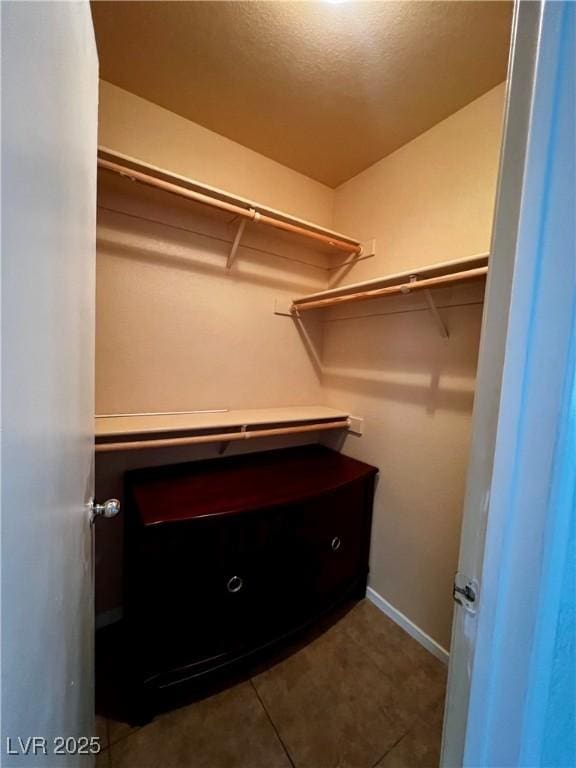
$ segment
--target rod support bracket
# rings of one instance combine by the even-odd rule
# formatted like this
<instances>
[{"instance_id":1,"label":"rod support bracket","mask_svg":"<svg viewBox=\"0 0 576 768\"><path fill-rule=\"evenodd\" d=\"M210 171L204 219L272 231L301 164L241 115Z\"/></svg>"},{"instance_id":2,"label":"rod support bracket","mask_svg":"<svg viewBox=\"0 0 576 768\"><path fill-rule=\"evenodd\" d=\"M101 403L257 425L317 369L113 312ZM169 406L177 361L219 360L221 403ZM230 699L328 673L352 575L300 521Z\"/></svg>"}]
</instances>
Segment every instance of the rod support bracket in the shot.
<instances>
[{"instance_id":1,"label":"rod support bracket","mask_svg":"<svg viewBox=\"0 0 576 768\"><path fill-rule=\"evenodd\" d=\"M439 332L442 337L446 339L449 338L449 331L439 312L430 289L424 289L424 296L431 314L437 326Z\"/></svg>"},{"instance_id":2,"label":"rod support bracket","mask_svg":"<svg viewBox=\"0 0 576 768\"><path fill-rule=\"evenodd\" d=\"M432 294L429 288L425 288L423 292L429 310L435 322L440 335L444 338L449 338L449 332L446 325L441 317ZM411 274L409 277L409 283L400 286L400 290L402 294L406 295L411 293L411 285L417 283L418 279L418 274Z\"/></svg>"},{"instance_id":3,"label":"rod support bracket","mask_svg":"<svg viewBox=\"0 0 576 768\"><path fill-rule=\"evenodd\" d=\"M239 223L236 232L230 251L227 258L226 269L228 271L230 270L236 258L238 249L247 223L247 219L242 218Z\"/></svg>"}]
</instances>

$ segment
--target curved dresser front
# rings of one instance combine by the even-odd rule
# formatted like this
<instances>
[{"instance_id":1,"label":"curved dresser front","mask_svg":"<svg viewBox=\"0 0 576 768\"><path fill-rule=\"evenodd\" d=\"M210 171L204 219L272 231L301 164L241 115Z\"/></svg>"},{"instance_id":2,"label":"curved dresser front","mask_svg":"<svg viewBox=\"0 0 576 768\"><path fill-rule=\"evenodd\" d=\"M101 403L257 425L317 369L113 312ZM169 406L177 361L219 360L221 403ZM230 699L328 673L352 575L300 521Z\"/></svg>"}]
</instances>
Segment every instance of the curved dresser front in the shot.
<instances>
[{"instance_id":1,"label":"curved dresser front","mask_svg":"<svg viewBox=\"0 0 576 768\"><path fill-rule=\"evenodd\" d=\"M363 597L366 589L375 468L319 445L128 472L126 476L125 586L125 612L135 692L152 700L173 688L194 687L243 664L267 657L277 645L302 633L345 602Z\"/></svg>"}]
</instances>

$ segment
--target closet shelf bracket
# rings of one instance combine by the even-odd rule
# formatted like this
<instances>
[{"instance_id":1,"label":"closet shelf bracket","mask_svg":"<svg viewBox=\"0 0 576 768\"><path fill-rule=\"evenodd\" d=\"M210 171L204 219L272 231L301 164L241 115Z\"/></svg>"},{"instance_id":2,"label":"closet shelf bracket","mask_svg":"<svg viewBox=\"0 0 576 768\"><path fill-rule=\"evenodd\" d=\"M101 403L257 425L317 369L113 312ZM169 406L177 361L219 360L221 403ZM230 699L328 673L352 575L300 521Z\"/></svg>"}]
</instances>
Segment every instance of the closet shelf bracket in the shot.
<instances>
[{"instance_id":1,"label":"closet shelf bracket","mask_svg":"<svg viewBox=\"0 0 576 768\"><path fill-rule=\"evenodd\" d=\"M430 289L426 288L423 292L426 302L440 334L444 338L449 338L449 332L440 314ZM401 288L402 293L406 294L410 293L410 285L418 282L418 274L412 274L409 278L409 283Z\"/></svg>"},{"instance_id":2,"label":"closet shelf bracket","mask_svg":"<svg viewBox=\"0 0 576 768\"><path fill-rule=\"evenodd\" d=\"M237 257L237 252L239 248L244 231L248 220L244 218L240 220L230 251L228 255L226 266L226 270L229 271Z\"/></svg>"},{"instance_id":3,"label":"closet shelf bracket","mask_svg":"<svg viewBox=\"0 0 576 768\"><path fill-rule=\"evenodd\" d=\"M430 289L424 289L424 295L430 312L436 324L440 334L444 338L449 338L449 331L440 314Z\"/></svg>"},{"instance_id":4,"label":"closet shelf bracket","mask_svg":"<svg viewBox=\"0 0 576 768\"><path fill-rule=\"evenodd\" d=\"M240 246L246 225L250 220L254 223L258 223L261 219L261 213L250 207L249 212L250 218L244 218L240 220L227 260L226 266L226 270L229 271L237 257L237 252Z\"/></svg>"}]
</instances>

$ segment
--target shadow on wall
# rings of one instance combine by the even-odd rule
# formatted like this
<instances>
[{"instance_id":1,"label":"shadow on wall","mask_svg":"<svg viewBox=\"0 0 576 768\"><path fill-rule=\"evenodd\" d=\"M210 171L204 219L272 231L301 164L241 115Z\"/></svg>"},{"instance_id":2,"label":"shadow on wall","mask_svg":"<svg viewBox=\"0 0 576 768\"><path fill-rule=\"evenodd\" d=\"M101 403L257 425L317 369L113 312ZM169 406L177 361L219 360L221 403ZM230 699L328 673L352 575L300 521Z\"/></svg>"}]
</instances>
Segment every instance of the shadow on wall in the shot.
<instances>
[{"instance_id":1,"label":"shadow on wall","mask_svg":"<svg viewBox=\"0 0 576 768\"><path fill-rule=\"evenodd\" d=\"M324 372L322 363L323 345L323 332L321 324L311 317L302 319L298 317L293 317L292 320L299 334L305 350L317 376L322 379Z\"/></svg>"},{"instance_id":2,"label":"shadow on wall","mask_svg":"<svg viewBox=\"0 0 576 768\"><path fill-rule=\"evenodd\" d=\"M444 305L442 312L451 329L449 339L441 338L432 323L426 308L417 306L401 312L395 310L354 317L324 320L320 333L313 325L312 318L316 313L303 314L295 322L310 360L321 376L322 386L327 389L340 391L342 404L349 395L362 395L370 398L420 406L431 415L438 409L470 413L473 407L479 338L483 305L478 301L472 303Z\"/></svg>"},{"instance_id":3,"label":"shadow on wall","mask_svg":"<svg viewBox=\"0 0 576 768\"><path fill-rule=\"evenodd\" d=\"M386 380L387 373L383 370L380 376L376 374L372 377L365 377L358 373L347 373L343 371L333 371L325 368L323 381L326 386L341 390L347 390L378 398L422 406L429 414L439 409L469 412L472 408L474 399L474 389L465 389L449 388L442 384L442 370L431 371L427 382L420 383L400 380L396 381Z\"/></svg>"},{"instance_id":4,"label":"shadow on wall","mask_svg":"<svg viewBox=\"0 0 576 768\"><path fill-rule=\"evenodd\" d=\"M112 179L100 178L98 190L98 240L99 250L116 255L186 270L193 268L222 278L235 277L264 285L280 285L297 293L318 290L326 286L334 268L347 259L347 254L336 252L331 255L314 245L305 245L293 235L261 228L256 224L247 226L242 238L235 262L230 273L224 269L238 228L238 218L227 215L217 215L201 206L197 208L187 206L177 199L169 199L153 190L137 189L138 195L128 194Z\"/></svg>"},{"instance_id":5,"label":"shadow on wall","mask_svg":"<svg viewBox=\"0 0 576 768\"><path fill-rule=\"evenodd\" d=\"M304 279L302 274L294 274L287 279L286 272L273 271L263 257L257 258L252 257L249 261L234 265L231 272L225 271L225 266L228 249L222 244L216 253L213 248L208 254L208 259L202 260L202 253L197 250L178 243L172 245L173 249L179 248L180 253L169 253L165 244L163 251L152 244L133 244L99 233L98 244L100 251L108 256L123 258L153 264L171 269L198 272L215 277L267 287L274 287L292 291L297 295L322 288L321 277L317 278L313 281ZM322 276L326 271L313 267L304 267L300 264L296 264L300 272L304 269L314 269L318 275ZM268 274L261 273L263 268L268 269Z\"/></svg>"}]
</instances>

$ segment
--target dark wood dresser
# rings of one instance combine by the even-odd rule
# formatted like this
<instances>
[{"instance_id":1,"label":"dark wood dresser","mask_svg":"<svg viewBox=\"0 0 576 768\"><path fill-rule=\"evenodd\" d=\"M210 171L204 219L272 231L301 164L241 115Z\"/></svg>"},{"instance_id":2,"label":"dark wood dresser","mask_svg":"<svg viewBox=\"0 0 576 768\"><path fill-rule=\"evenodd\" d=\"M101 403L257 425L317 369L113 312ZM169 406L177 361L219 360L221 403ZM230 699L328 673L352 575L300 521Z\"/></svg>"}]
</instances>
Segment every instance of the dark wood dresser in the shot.
<instances>
[{"instance_id":1,"label":"dark wood dresser","mask_svg":"<svg viewBox=\"0 0 576 768\"><path fill-rule=\"evenodd\" d=\"M366 588L375 468L318 445L129 472L126 476L125 611L135 686L144 696L195 683L271 652L272 647L311 627L323 616L346 601L363 597Z\"/></svg>"}]
</instances>

